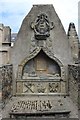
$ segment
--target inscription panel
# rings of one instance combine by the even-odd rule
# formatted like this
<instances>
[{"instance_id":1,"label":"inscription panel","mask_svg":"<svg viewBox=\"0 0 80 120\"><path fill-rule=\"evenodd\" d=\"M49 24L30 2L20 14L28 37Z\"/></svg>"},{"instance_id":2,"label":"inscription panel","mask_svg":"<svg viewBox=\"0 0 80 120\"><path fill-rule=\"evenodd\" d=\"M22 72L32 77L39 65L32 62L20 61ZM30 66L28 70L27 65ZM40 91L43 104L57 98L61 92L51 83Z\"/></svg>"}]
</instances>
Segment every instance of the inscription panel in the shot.
<instances>
[{"instance_id":1,"label":"inscription panel","mask_svg":"<svg viewBox=\"0 0 80 120\"><path fill-rule=\"evenodd\" d=\"M52 116L57 118L57 117L61 116L59 117L69 117L70 110L68 109L65 103L67 101L65 101L58 97L57 99L53 99L53 97L51 98L46 98L45 100L43 96L43 98L39 98L35 97L35 99L33 96L33 99L29 98L27 100L27 98L16 101L12 106L10 112L10 116L13 118L17 117L16 118L20 117L18 118L23 118L24 115L26 119L28 116L35 118L33 116L37 115L36 116L36 117L40 116L40 117L44 116L48 117Z\"/></svg>"},{"instance_id":2,"label":"inscription panel","mask_svg":"<svg viewBox=\"0 0 80 120\"><path fill-rule=\"evenodd\" d=\"M43 100L44 101L40 100L33 100L35 101L31 100L25 100L27 101L22 100L20 101L19 101L15 104L12 106L11 111L12 112L22 112L24 108L25 112L28 111L26 112L30 111L28 112L33 111L33 112L37 111L50 110L52 108L52 104L50 100L45 100L47 101Z\"/></svg>"}]
</instances>

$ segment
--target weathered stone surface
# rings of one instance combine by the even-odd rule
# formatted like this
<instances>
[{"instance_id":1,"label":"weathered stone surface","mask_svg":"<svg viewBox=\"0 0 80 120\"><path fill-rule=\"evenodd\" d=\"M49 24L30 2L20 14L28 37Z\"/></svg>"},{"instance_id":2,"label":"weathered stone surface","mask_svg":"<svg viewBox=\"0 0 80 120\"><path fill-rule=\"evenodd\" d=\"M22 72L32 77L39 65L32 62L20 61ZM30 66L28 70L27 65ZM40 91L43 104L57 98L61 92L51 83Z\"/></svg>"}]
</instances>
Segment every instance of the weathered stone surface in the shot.
<instances>
[{"instance_id":1,"label":"weathered stone surface","mask_svg":"<svg viewBox=\"0 0 80 120\"><path fill-rule=\"evenodd\" d=\"M3 86L3 97L4 97L3 101L5 102L8 97L9 99L9 95L17 95L15 97L13 96L6 105L3 109L3 118L11 118L9 117L18 118L16 117L22 118L33 116L42 116L47 115L48 117L52 115L55 118L63 117L67 118L78 118L78 109L80 104L79 99L80 101L80 80L79 82L80 75L80 71L78 55L78 39L74 24L71 24L68 33L68 37L66 34L61 22L52 5L34 5L29 13L24 19L22 23L21 27L17 35L15 43L13 47L10 52L10 62L13 66L13 74L12 73L12 66L3 66L3 78L2 82L4 83ZM75 46L75 50L72 50L74 47ZM13 80L13 87L12 85L12 81ZM12 88L13 90L13 94L12 93ZM68 65L70 65L69 67L68 69ZM13 79L12 79L12 75L13 75ZM70 42L73 41L72 43ZM71 47L72 44L72 49Z\"/></svg>"},{"instance_id":2,"label":"weathered stone surface","mask_svg":"<svg viewBox=\"0 0 80 120\"><path fill-rule=\"evenodd\" d=\"M69 65L69 86L68 84L69 88L70 89L68 89L70 97L74 103L78 106L79 109L80 107L80 87L79 89L80 80L79 82L80 78L79 79L80 75L80 67L77 65Z\"/></svg>"},{"instance_id":3,"label":"weathered stone surface","mask_svg":"<svg viewBox=\"0 0 80 120\"><path fill-rule=\"evenodd\" d=\"M13 74L12 65L7 65L3 66L0 68L1 72L1 79L0 80L1 84L2 96L1 95L2 100L1 98L3 105L2 103L2 108L4 106L12 95L12 86L13 78ZM1 107L1 106L0 105L0 107Z\"/></svg>"},{"instance_id":4,"label":"weathered stone surface","mask_svg":"<svg viewBox=\"0 0 80 120\"><path fill-rule=\"evenodd\" d=\"M29 96L25 97L27 96L23 97L14 97L9 101L9 105L8 103L3 111L3 114L1 114L5 117L3 118L10 117L8 113L14 114L19 113L27 114L32 113L30 114L37 113L45 113L45 115L47 111L48 113L52 112L54 113L57 112L55 113L64 112L70 112L69 117L70 118L78 118L78 110L77 110L75 105L74 105L72 101L69 97L59 96L53 95L55 96L49 95L51 96ZM43 104L40 103L44 103L45 100L45 103L47 103L49 101L51 106L53 107L50 108L46 106L46 109L45 106L46 104L45 105ZM33 101L37 101L37 105L38 105L36 109L36 104L34 108L32 108L33 106L31 106L32 102L35 102ZM29 104L27 109L27 104L24 103L28 102ZM15 105L15 109L14 111L14 107ZM19 103L21 104L19 105L18 105ZM24 111L28 110L27 111L27 112ZM21 103L19 102L21 101ZM41 108L40 106L41 105ZM55 116L54 117L55 119Z\"/></svg>"},{"instance_id":5,"label":"weathered stone surface","mask_svg":"<svg viewBox=\"0 0 80 120\"><path fill-rule=\"evenodd\" d=\"M10 60L10 55L9 57L10 53L9 55L10 50L11 40L11 30L9 26L5 26L2 24L0 24L0 66L7 64L9 64Z\"/></svg>"}]
</instances>

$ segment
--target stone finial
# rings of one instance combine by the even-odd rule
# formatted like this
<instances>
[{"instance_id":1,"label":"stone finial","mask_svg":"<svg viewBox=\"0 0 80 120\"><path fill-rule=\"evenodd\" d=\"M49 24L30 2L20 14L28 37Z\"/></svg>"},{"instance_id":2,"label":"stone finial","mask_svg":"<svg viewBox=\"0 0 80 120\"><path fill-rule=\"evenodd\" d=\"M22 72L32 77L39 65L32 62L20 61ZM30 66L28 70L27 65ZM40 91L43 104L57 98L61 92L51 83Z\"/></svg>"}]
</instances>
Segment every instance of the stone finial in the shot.
<instances>
[{"instance_id":1,"label":"stone finial","mask_svg":"<svg viewBox=\"0 0 80 120\"><path fill-rule=\"evenodd\" d=\"M68 32L68 36L70 36L78 38L77 32L76 31L75 24L74 23L70 23L69 26Z\"/></svg>"},{"instance_id":2,"label":"stone finial","mask_svg":"<svg viewBox=\"0 0 80 120\"><path fill-rule=\"evenodd\" d=\"M72 55L75 62L78 58L79 50L79 40L75 26L75 24L74 23L70 23L69 25L68 34L67 33L69 41L71 48Z\"/></svg>"}]
</instances>

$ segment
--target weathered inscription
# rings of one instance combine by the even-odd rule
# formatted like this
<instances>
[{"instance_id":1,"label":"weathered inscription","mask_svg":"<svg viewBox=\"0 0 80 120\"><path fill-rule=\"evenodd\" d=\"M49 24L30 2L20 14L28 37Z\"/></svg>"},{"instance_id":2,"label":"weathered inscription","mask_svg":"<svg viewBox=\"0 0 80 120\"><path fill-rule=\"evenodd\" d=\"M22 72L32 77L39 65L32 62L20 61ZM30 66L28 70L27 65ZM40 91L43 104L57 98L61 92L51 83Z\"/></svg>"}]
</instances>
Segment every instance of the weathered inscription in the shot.
<instances>
[{"instance_id":1,"label":"weathered inscription","mask_svg":"<svg viewBox=\"0 0 80 120\"><path fill-rule=\"evenodd\" d=\"M17 103L12 106L11 112L18 112L22 111L20 112L26 111L27 111L27 112L32 110L35 111L41 111L50 110L52 107L51 101L50 100L44 101L46 100L41 101L43 100L38 100L30 101L32 100L28 100L26 101L18 101Z\"/></svg>"}]
</instances>

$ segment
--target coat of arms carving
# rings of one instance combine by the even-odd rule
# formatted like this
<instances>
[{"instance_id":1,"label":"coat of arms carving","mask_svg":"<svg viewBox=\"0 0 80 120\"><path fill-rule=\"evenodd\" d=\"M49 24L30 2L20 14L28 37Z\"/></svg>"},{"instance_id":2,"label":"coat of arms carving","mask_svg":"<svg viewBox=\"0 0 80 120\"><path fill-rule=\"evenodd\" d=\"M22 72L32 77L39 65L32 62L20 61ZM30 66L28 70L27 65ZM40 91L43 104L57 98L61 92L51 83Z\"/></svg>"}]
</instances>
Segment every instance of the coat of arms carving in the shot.
<instances>
[{"instance_id":1,"label":"coat of arms carving","mask_svg":"<svg viewBox=\"0 0 80 120\"><path fill-rule=\"evenodd\" d=\"M36 20L33 24L33 21L31 24L31 28L34 29L35 38L38 40L46 40L48 36L49 38L50 34L50 30L53 29L54 25L53 22L50 22L47 15L43 13L39 14L41 15L38 15Z\"/></svg>"}]
</instances>

